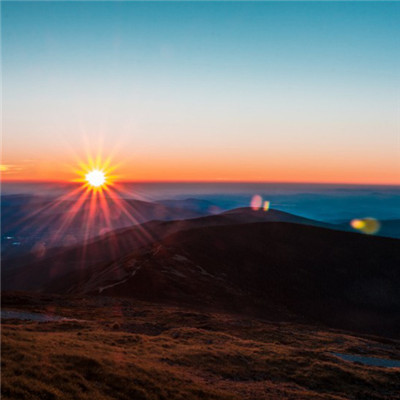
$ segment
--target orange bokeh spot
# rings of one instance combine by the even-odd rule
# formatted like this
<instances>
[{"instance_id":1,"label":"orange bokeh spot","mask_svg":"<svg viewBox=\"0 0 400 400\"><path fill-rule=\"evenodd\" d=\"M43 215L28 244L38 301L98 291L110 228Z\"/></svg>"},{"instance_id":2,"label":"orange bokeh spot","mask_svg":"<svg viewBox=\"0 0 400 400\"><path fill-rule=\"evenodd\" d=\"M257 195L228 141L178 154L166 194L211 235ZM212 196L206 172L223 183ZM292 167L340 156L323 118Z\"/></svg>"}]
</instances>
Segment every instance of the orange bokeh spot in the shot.
<instances>
[{"instance_id":1,"label":"orange bokeh spot","mask_svg":"<svg viewBox=\"0 0 400 400\"><path fill-rule=\"evenodd\" d=\"M380 229L381 225L379 221L373 218L367 217L368 218L358 219L353 219L350 223L350 224L352 228L367 234L373 234L377 233Z\"/></svg>"}]
</instances>

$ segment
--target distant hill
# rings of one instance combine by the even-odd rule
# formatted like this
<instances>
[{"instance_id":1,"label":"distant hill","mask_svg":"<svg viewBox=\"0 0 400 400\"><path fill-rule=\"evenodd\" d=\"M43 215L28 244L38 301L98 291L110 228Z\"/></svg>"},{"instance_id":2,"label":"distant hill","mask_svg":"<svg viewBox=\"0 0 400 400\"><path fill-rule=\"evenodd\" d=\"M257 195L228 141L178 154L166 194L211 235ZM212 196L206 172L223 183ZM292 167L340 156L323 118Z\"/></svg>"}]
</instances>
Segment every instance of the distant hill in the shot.
<instances>
[{"instance_id":1,"label":"distant hill","mask_svg":"<svg viewBox=\"0 0 400 400\"><path fill-rule=\"evenodd\" d=\"M95 212L91 213L90 209L91 205L90 201L85 202L76 209L77 199L68 199L61 201L44 197L29 195L10 195L1 197L2 259L23 255L32 252L42 252L54 247L74 245L116 229L140 224L152 220L167 220L186 219L205 215L209 213L200 209L180 208L178 203L172 207L162 204L129 199L116 202L109 199L104 199L104 206L97 205ZM106 206L108 210L107 215L101 211Z\"/></svg>"},{"instance_id":2,"label":"distant hill","mask_svg":"<svg viewBox=\"0 0 400 400\"><path fill-rule=\"evenodd\" d=\"M391 237L396 238L400 238L400 219L394 220L396 219L392 220L384 220L380 221L381 227L380 231L377 233L381 236Z\"/></svg>"},{"instance_id":3,"label":"distant hill","mask_svg":"<svg viewBox=\"0 0 400 400\"><path fill-rule=\"evenodd\" d=\"M161 200L156 202L166 206L170 208L176 208L189 210L204 213L211 214L215 214L224 211L215 204L207 200L200 199L194 198L188 198L186 199L175 199Z\"/></svg>"},{"instance_id":4,"label":"distant hill","mask_svg":"<svg viewBox=\"0 0 400 400\"><path fill-rule=\"evenodd\" d=\"M236 223L259 222L263 221L266 222L287 222L308 225L324 227L332 229L336 229L335 225L322 222L310 219L292 214L282 211L276 210L271 210L265 211L261 209L259 210L254 210L249 207L244 207L242 208L238 208L231 210L226 211L222 214L230 219Z\"/></svg>"}]
</instances>

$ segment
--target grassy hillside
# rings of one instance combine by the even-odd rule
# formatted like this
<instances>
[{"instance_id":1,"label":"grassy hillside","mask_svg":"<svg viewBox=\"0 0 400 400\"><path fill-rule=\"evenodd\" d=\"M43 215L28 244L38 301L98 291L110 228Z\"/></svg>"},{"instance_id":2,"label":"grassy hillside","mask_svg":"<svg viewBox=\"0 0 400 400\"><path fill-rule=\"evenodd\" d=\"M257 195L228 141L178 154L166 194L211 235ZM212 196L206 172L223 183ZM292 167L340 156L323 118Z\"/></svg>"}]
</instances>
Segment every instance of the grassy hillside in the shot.
<instances>
[{"instance_id":1,"label":"grassy hillside","mask_svg":"<svg viewBox=\"0 0 400 400\"><path fill-rule=\"evenodd\" d=\"M16 294L4 294L2 308L38 312L75 318L79 320L44 322L30 322L15 320L3 320L2 335L2 396L4 400L19 399L130 399L227 399L270 400L281 399L367 399L384 400L400 398L400 369L374 367L343 361L331 353L339 352L400 359L400 341L351 334L344 332L324 329L319 326L306 326L287 323L275 323L229 314L205 313L179 307L168 307L125 299L93 298L88 297L70 298Z\"/></svg>"}]
</instances>

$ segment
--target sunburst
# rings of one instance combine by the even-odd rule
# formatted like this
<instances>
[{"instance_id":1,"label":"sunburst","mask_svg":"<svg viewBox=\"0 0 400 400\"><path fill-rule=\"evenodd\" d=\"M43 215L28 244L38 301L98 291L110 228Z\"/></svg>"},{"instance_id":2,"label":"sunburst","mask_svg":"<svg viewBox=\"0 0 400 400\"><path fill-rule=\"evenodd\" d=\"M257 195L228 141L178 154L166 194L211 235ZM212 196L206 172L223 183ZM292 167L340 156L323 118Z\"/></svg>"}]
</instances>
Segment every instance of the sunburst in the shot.
<instances>
[{"instance_id":1,"label":"sunburst","mask_svg":"<svg viewBox=\"0 0 400 400\"><path fill-rule=\"evenodd\" d=\"M94 192L99 192L108 191L109 187L113 185L117 177L114 173L116 166L111 165L111 159L109 158L102 160L101 156L97 156L96 158L88 157L88 160L85 162L79 162L79 168L75 170L78 176L74 181L82 183L83 187L88 189Z\"/></svg>"}]
</instances>

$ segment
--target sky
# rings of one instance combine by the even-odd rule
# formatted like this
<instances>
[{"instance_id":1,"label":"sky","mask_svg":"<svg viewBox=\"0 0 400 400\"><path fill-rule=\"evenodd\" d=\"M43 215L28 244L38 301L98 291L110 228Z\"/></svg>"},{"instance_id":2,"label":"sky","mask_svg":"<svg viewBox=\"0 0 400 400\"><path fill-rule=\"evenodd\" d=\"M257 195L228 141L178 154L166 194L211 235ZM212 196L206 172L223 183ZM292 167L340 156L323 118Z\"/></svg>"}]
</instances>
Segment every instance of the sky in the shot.
<instances>
[{"instance_id":1,"label":"sky","mask_svg":"<svg viewBox=\"0 0 400 400\"><path fill-rule=\"evenodd\" d=\"M74 178L77 162L99 153L116 165L119 179L135 181L260 181L380 184L400 184L400 2L61 2L2 2L1 4L3 109L1 170L3 180L47 180L67 181Z\"/></svg>"}]
</instances>

